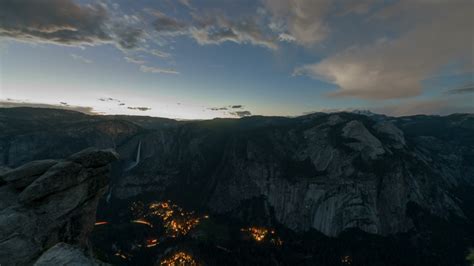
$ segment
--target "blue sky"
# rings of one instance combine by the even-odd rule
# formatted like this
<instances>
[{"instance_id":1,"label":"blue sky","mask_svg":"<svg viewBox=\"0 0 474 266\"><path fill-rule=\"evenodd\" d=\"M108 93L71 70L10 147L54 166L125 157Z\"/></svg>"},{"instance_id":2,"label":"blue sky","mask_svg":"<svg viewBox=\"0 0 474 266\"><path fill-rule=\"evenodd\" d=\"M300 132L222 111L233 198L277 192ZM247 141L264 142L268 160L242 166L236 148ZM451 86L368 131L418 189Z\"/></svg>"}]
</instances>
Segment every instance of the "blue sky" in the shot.
<instances>
[{"instance_id":1,"label":"blue sky","mask_svg":"<svg viewBox=\"0 0 474 266\"><path fill-rule=\"evenodd\" d=\"M315 111L366 109L391 115L404 115L420 113L445 114L456 112L473 112L473 37L470 11L473 7L473 1L376 1L372 0L350 1L309 0L215 1L182 0L176 1L139 0L135 1L4 0L0 5L0 41L0 105L7 106L46 104L73 109L79 106L96 113L145 115L187 119L204 119L216 117L239 117L249 115L276 115L293 116Z\"/></svg>"}]
</instances>

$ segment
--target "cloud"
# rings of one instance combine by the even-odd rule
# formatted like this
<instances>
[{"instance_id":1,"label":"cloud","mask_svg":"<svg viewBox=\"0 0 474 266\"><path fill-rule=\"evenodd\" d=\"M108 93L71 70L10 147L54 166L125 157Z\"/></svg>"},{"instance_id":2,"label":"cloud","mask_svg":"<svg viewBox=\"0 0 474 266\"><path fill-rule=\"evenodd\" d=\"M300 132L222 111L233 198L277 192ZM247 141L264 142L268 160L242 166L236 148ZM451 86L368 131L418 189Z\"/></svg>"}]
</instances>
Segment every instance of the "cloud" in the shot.
<instances>
[{"instance_id":1,"label":"cloud","mask_svg":"<svg viewBox=\"0 0 474 266\"><path fill-rule=\"evenodd\" d=\"M122 102L121 100L110 97L105 98L103 97L104 98L100 98L97 100L104 102L116 102L120 103Z\"/></svg>"},{"instance_id":2,"label":"cloud","mask_svg":"<svg viewBox=\"0 0 474 266\"><path fill-rule=\"evenodd\" d=\"M70 54L71 57L76 60L84 63L89 64L93 63L93 61L82 56L75 54Z\"/></svg>"},{"instance_id":3,"label":"cloud","mask_svg":"<svg viewBox=\"0 0 474 266\"><path fill-rule=\"evenodd\" d=\"M444 93L449 94L463 94L474 93L474 84L469 84L459 87L450 89Z\"/></svg>"},{"instance_id":4,"label":"cloud","mask_svg":"<svg viewBox=\"0 0 474 266\"><path fill-rule=\"evenodd\" d=\"M286 31L279 37L294 37L283 39L286 40L293 39L299 44L306 46L311 46L325 40L329 32L329 27L325 21L328 12L331 4L331 0L296 0L264 0L263 2L265 7L272 13L273 25L280 25L276 28L281 31Z\"/></svg>"},{"instance_id":5,"label":"cloud","mask_svg":"<svg viewBox=\"0 0 474 266\"><path fill-rule=\"evenodd\" d=\"M127 109L133 110L144 111L148 111L152 109L149 107L127 107Z\"/></svg>"},{"instance_id":6,"label":"cloud","mask_svg":"<svg viewBox=\"0 0 474 266\"><path fill-rule=\"evenodd\" d=\"M132 26L132 21L138 19L131 16L120 16L116 14L110 15L111 11L104 2L97 4L80 5L71 0L1 0L0 5L0 36L11 38L19 41L47 43L71 46L97 45L109 43L114 43L119 49L131 49L137 47L143 35L143 31L136 27Z\"/></svg>"},{"instance_id":7,"label":"cloud","mask_svg":"<svg viewBox=\"0 0 474 266\"><path fill-rule=\"evenodd\" d=\"M336 84L340 89L329 95L336 96L347 96L368 99L387 99L409 97L421 94L422 90L422 81L439 71L442 67L454 62L464 62L463 67L472 67L473 62L472 43L469 39L472 34L472 2L460 0L455 3L446 1L400 1L374 15L374 19L391 19L397 21L411 22L414 26L392 39L382 39L372 44L361 47L352 47L328 57L319 62L295 68L294 75L308 75L312 77ZM465 61L460 61L463 57Z\"/></svg>"},{"instance_id":8,"label":"cloud","mask_svg":"<svg viewBox=\"0 0 474 266\"><path fill-rule=\"evenodd\" d=\"M362 15L368 13L372 6L376 1L374 0L359 0L357 1L345 1L340 4L342 4L341 8L340 15L347 15L351 13L356 13L354 14Z\"/></svg>"},{"instance_id":9,"label":"cloud","mask_svg":"<svg viewBox=\"0 0 474 266\"><path fill-rule=\"evenodd\" d=\"M155 10L151 12L155 16L155 20L152 24L153 27L157 32L162 33L174 35L184 34L187 30L188 27L187 24L174 18L170 17L159 11Z\"/></svg>"},{"instance_id":10,"label":"cloud","mask_svg":"<svg viewBox=\"0 0 474 266\"><path fill-rule=\"evenodd\" d=\"M58 105L52 104L37 103L18 101L10 99L6 101L0 101L0 108L12 108L19 107L42 108L48 108L55 109L70 110L79 112L91 115L97 115L98 113L94 111L95 110L91 107L77 106L72 106L65 102L61 102Z\"/></svg>"},{"instance_id":11,"label":"cloud","mask_svg":"<svg viewBox=\"0 0 474 266\"><path fill-rule=\"evenodd\" d=\"M147 63L143 60L127 56L124 57L124 58L127 62L140 65Z\"/></svg>"},{"instance_id":12,"label":"cloud","mask_svg":"<svg viewBox=\"0 0 474 266\"><path fill-rule=\"evenodd\" d=\"M209 108L206 109L214 111L219 111L228 110L228 108L226 107L213 107Z\"/></svg>"},{"instance_id":13,"label":"cloud","mask_svg":"<svg viewBox=\"0 0 474 266\"><path fill-rule=\"evenodd\" d=\"M296 41L296 38L289 34L285 33L280 33L278 37L279 40L281 41L288 42L292 42Z\"/></svg>"},{"instance_id":14,"label":"cloud","mask_svg":"<svg viewBox=\"0 0 474 266\"><path fill-rule=\"evenodd\" d=\"M142 65L140 67L140 71L147 73L155 73L172 74L179 74L179 72L173 69L169 69L163 68L153 67Z\"/></svg>"},{"instance_id":15,"label":"cloud","mask_svg":"<svg viewBox=\"0 0 474 266\"><path fill-rule=\"evenodd\" d=\"M225 42L232 42L240 44L245 44L249 43L255 45L265 47L274 50L278 49L275 37L270 35L263 30L261 25L257 21L256 17L249 17L244 19L232 20L222 15L210 12L203 15L192 14L196 23L190 30L191 37L195 39L200 45L207 45L211 44L218 45Z\"/></svg>"},{"instance_id":16,"label":"cloud","mask_svg":"<svg viewBox=\"0 0 474 266\"><path fill-rule=\"evenodd\" d=\"M194 9L191 4L190 1L191 0L178 0L180 4L184 5L185 6L190 9Z\"/></svg>"},{"instance_id":17,"label":"cloud","mask_svg":"<svg viewBox=\"0 0 474 266\"><path fill-rule=\"evenodd\" d=\"M94 44L112 41L110 35L106 33L104 23L107 17L105 8L101 5L94 5L80 6L69 0L24 0L20 1L10 0L2 0L0 4L0 35L26 41L32 41L47 42L68 45L73 45Z\"/></svg>"},{"instance_id":18,"label":"cloud","mask_svg":"<svg viewBox=\"0 0 474 266\"><path fill-rule=\"evenodd\" d=\"M156 49L152 49L147 52L158 57L166 58L171 56L170 54Z\"/></svg>"},{"instance_id":19,"label":"cloud","mask_svg":"<svg viewBox=\"0 0 474 266\"><path fill-rule=\"evenodd\" d=\"M143 30L132 27L126 26L124 28L123 24L122 26L118 26L114 33L115 36L118 44L121 49L131 49L135 48L139 46L139 44L142 40L143 35L145 34Z\"/></svg>"},{"instance_id":20,"label":"cloud","mask_svg":"<svg viewBox=\"0 0 474 266\"><path fill-rule=\"evenodd\" d=\"M241 109L245 106L241 105L228 105L230 106L219 107L215 107L207 108L208 110L217 111L222 111L232 109Z\"/></svg>"},{"instance_id":21,"label":"cloud","mask_svg":"<svg viewBox=\"0 0 474 266\"><path fill-rule=\"evenodd\" d=\"M250 116L253 114L249 111L238 111L234 112L232 112L228 113L230 114L237 117L241 118L243 117Z\"/></svg>"}]
</instances>

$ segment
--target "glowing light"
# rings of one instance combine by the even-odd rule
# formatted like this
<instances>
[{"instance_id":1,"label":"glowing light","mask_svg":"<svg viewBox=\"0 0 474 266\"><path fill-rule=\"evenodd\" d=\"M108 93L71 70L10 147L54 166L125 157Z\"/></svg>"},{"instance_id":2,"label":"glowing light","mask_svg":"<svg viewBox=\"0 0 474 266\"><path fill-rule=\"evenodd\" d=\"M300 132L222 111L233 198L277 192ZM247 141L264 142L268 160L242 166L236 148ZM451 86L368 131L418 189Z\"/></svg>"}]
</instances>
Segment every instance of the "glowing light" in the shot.
<instances>
[{"instance_id":1,"label":"glowing light","mask_svg":"<svg viewBox=\"0 0 474 266\"><path fill-rule=\"evenodd\" d=\"M136 219L138 220L132 220L131 222L133 223L146 225L152 228L153 228L153 225L149 222L145 220L141 219Z\"/></svg>"},{"instance_id":2,"label":"glowing light","mask_svg":"<svg viewBox=\"0 0 474 266\"><path fill-rule=\"evenodd\" d=\"M342 256L341 259L341 263L347 265L351 265L352 263L352 258L350 256L346 255L344 256Z\"/></svg>"},{"instance_id":3,"label":"glowing light","mask_svg":"<svg viewBox=\"0 0 474 266\"><path fill-rule=\"evenodd\" d=\"M198 266L199 264L194 260L192 256L186 253L181 251L181 252L174 253L174 254L167 258L161 261L160 264L162 266Z\"/></svg>"},{"instance_id":4,"label":"glowing light","mask_svg":"<svg viewBox=\"0 0 474 266\"><path fill-rule=\"evenodd\" d=\"M142 202L132 203L131 210L136 213L136 216L141 218L133 221L139 223L146 224L152 227L154 226L144 218L158 218L160 219L165 229L166 236L174 238L186 234L200 223L200 218L195 215L194 212L190 212L186 211L177 205L168 200L169 201L157 202L153 202L145 206Z\"/></svg>"},{"instance_id":5,"label":"glowing light","mask_svg":"<svg viewBox=\"0 0 474 266\"><path fill-rule=\"evenodd\" d=\"M117 251L114 255L119 257L125 260L128 260L128 256L126 255L121 251Z\"/></svg>"},{"instance_id":6,"label":"glowing light","mask_svg":"<svg viewBox=\"0 0 474 266\"><path fill-rule=\"evenodd\" d=\"M242 228L241 231L246 232L248 232L252 238L256 241L260 242L261 241L265 238L268 233L268 229L264 228L252 227L248 228Z\"/></svg>"},{"instance_id":7,"label":"glowing light","mask_svg":"<svg viewBox=\"0 0 474 266\"><path fill-rule=\"evenodd\" d=\"M158 240L156 239L148 239L146 242L146 247L148 248L153 247L157 245L158 245Z\"/></svg>"},{"instance_id":8,"label":"glowing light","mask_svg":"<svg viewBox=\"0 0 474 266\"><path fill-rule=\"evenodd\" d=\"M275 245L282 246L283 242L276 234L275 230L271 229L272 230L262 227L250 227L248 228L242 228L241 231L248 234L252 239L258 242L267 241Z\"/></svg>"},{"instance_id":9,"label":"glowing light","mask_svg":"<svg viewBox=\"0 0 474 266\"><path fill-rule=\"evenodd\" d=\"M94 226L95 224L95 226L104 225L108 224L108 222L104 221L97 221L99 222L95 222Z\"/></svg>"}]
</instances>

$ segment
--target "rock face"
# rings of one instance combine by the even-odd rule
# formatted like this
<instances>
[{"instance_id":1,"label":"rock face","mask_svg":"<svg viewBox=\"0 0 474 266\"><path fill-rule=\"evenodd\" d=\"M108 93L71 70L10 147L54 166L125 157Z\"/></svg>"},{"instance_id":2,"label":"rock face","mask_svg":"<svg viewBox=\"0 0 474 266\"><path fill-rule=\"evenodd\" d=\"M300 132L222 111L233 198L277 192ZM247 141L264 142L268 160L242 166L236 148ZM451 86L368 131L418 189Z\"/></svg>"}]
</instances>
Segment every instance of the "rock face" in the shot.
<instances>
[{"instance_id":1,"label":"rock face","mask_svg":"<svg viewBox=\"0 0 474 266\"><path fill-rule=\"evenodd\" d=\"M109 163L118 159L118 155L114 151L107 150L87 149L64 160L48 160L34 161L14 169L2 172L0 179L4 181L0 188L0 265L32 265L40 255L41 259L34 265L70 265L69 262L82 262L74 265L96 265L94 261L81 254L88 246L88 236L93 228L96 210L99 199L106 190L109 182ZM83 263L89 259L91 263Z\"/></svg>"},{"instance_id":2,"label":"rock face","mask_svg":"<svg viewBox=\"0 0 474 266\"><path fill-rule=\"evenodd\" d=\"M114 172L110 188L107 193L107 208L142 199L170 199L190 208L228 216L247 222L278 223L297 232L315 229L329 236L336 236L346 230L354 227L373 234L388 235L407 231L416 228L408 206L416 206L437 217L448 220L454 217L472 222L473 217L467 209L466 195L474 195L474 116L469 114L458 114L444 117L434 116L419 116L395 118L344 113L330 114L318 113L294 118L272 117L250 117L237 120L228 119L182 122L142 117L129 117L87 116L53 110L41 112L22 109L0 112L0 125L8 125L0 130L0 166L13 168L29 159L44 159L66 155L91 145L102 148L115 148L122 157ZM22 192L18 199L25 203L37 201L37 195L46 195L69 184L49 184L48 180L57 180L62 168L78 174L85 166L81 161L73 160L52 165L47 179L39 178ZM71 178L71 182L84 182L81 173ZM32 112L37 116L33 122L28 120ZM102 168L90 165L98 173ZM17 183L18 188L24 186L21 181ZM45 130L43 124L52 125ZM23 121L20 127L16 121Z\"/></svg>"}]
</instances>

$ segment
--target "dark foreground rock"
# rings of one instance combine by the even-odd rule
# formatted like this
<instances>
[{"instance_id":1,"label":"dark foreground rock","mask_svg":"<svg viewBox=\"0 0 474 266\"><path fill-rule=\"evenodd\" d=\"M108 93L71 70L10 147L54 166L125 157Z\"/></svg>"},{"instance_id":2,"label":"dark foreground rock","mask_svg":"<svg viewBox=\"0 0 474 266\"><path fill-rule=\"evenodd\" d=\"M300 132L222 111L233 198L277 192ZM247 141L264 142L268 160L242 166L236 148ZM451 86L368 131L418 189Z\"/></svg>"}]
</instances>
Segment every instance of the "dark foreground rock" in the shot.
<instances>
[{"instance_id":1,"label":"dark foreground rock","mask_svg":"<svg viewBox=\"0 0 474 266\"><path fill-rule=\"evenodd\" d=\"M110 150L86 149L64 160L44 160L31 162L14 169L0 172L0 265L100 265L94 260L87 256L85 252L88 248L88 237L94 226L96 209L99 199L107 189L110 169L109 164L118 159L118 155Z\"/></svg>"},{"instance_id":2,"label":"dark foreground rock","mask_svg":"<svg viewBox=\"0 0 474 266\"><path fill-rule=\"evenodd\" d=\"M108 265L85 255L83 251L79 247L67 244L61 242L49 249L35 262L34 266L39 266L62 265L95 265L99 266L104 265Z\"/></svg>"}]
</instances>

